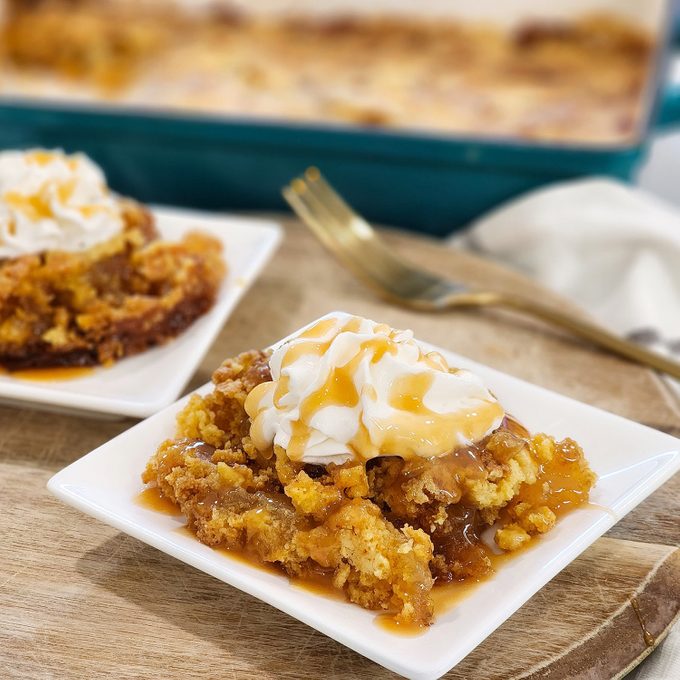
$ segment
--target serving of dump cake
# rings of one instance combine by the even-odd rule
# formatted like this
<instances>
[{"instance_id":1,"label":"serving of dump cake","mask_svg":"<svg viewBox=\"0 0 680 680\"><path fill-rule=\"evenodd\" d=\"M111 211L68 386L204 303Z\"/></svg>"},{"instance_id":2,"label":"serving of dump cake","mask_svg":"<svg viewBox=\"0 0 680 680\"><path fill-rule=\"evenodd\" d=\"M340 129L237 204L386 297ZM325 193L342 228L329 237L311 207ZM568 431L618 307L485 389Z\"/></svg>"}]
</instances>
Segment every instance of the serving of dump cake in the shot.
<instances>
[{"instance_id":1,"label":"serving of dump cake","mask_svg":"<svg viewBox=\"0 0 680 680\"><path fill-rule=\"evenodd\" d=\"M76 0L14 0L9 2L4 28L0 33L0 55L4 55L1 92L12 95L110 101L137 106L195 110L221 114L415 128L458 133L600 143L627 141L637 133L644 108L645 85L651 74L653 40L641 27L610 14L544 23L525 23L512 30L488 24L413 16L332 17L273 16L235 11L229 2L212 2L212 11L185 11L191 3Z\"/></svg>"},{"instance_id":2,"label":"serving of dump cake","mask_svg":"<svg viewBox=\"0 0 680 680\"><path fill-rule=\"evenodd\" d=\"M292 577L324 576L351 601L369 609L392 612L398 622L427 626L433 619L432 589L439 584L484 578L492 569L492 549L481 534L491 532L498 550L515 551L554 526L561 514L587 501L595 479L578 444L571 440L557 441L544 434L532 435L511 417L473 372L452 368L441 354L424 350L409 333L361 318L336 313L309 326L273 351L251 351L227 360L213 374L213 391L203 396L194 395L177 417L176 437L162 443L147 464L142 480L179 507L199 540L211 546L241 551L256 562L272 563Z\"/></svg>"},{"instance_id":3,"label":"serving of dump cake","mask_svg":"<svg viewBox=\"0 0 680 680\"><path fill-rule=\"evenodd\" d=\"M33 367L102 365L166 341L180 333L212 307L225 274L220 241L199 232L188 233L179 243L167 242L160 239L152 214L141 205L110 192L100 169L86 157L54 151L33 150L0 152L0 366L10 370Z\"/></svg>"}]
</instances>

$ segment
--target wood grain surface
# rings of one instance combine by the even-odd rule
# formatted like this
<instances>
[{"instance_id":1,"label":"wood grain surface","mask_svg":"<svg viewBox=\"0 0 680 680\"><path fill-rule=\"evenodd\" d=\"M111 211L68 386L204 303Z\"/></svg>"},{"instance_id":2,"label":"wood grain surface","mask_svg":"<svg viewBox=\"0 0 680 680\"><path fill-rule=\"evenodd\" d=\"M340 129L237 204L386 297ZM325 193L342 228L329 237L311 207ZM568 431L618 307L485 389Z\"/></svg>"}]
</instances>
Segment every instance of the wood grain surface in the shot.
<instances>
[{"instance_id":1,"label":"wood grain surface","mask_svg":"<svg viewBox=\"0 0 680 680\"><path fill-rule=\"evenodd\" d=\"M117 421L71 415L57 415L21 407L1 406L0 415L0 678L89 678L390 678L389 672L269 606L65 506L48 495L44 486L53 473L135 423L129 419ZM674 434L680 434L680 405L654 374L592 349L540 325L506 313L476 310L428 316L387 306L374 298L333 261L304 229L289 222L283 247L224 328L188 388L203 384L224 357L252 347L263 347L329 310L341 309L413 329L417 336L522 378ZM551 582L449 674L448 679L551 678L610 678L630 668L650 650L630 601L636 597L645 625L656 641L661 640L680 608L680 558L675 548L680 541L680 476L675 477L624 519ZM423 239L391 233L392 245L415 261L464 281L510 289L565 304L520 276L466 254L446 250Z\"/></svg>"}]
</instances>

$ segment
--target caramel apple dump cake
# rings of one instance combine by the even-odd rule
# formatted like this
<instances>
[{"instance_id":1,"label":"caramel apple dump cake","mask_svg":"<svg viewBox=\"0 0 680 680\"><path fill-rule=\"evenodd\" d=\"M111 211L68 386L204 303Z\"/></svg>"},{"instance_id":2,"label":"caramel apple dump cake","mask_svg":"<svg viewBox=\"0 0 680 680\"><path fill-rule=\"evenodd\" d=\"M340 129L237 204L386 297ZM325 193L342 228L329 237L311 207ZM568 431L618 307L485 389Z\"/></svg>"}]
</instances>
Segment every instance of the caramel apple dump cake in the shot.
<instances>
[{"instance_id":1,"label":"caramel apple dump cake","mask_svg":"<svg viewBox=\"0 0 680 680\"><path fill-rule=\"evenodd\" d=\"M366 319L338 314L321 320L272 352L251 351L225 361L213 376L214 390L204 396L194 395L178 416L176 438L163 442L143 472L143 480L179 507L199 540L211 546L244 551L252 560L276 565L291 577L325 575L353 602L370 609L393 612L397 621L425 626L433 620L432 588L439 583L478 579L491 572L491 549L482 539L482 532L491 527L498 549L514 551L553 527L561 514L587 500L595 479L578 444L568 439L558 442L545 434L531 435L507 413L474 373L450 367L440 353L424 351L408 331L398 331Z\"/></svg>"},{"instance_id":2,"label":"caramel apple dump cake","mask_svg":"<svg viewBox=\"0 0 680 680\"><path fill-rule=\"evenodd\" d=\"M179 334L213 305L225 272L220 242L199 232L190 233L177 243L161 241L151 213L133 201L119 197L109 190L101 170L85 156L35 150L26 152L11 151L0 153L0 366L10 370L34 367L102 365L165 341Z\"/></svg>"},{"instance_id":3,"label":"caramel apple dump cake","mask_svg":"<svg viewBox=\"0 0 680 680\"><path fill-rule=\"evenodd\" d=\"M643 29L612 14L540 23L525 23L511 30L489 24L412 16L269 16L261 11L236 13L228 2L212 2L212 11L185 11L191 3L76 0L11 0L0 36L0 58L5 54L0 91L11 95L99 99L133 105L198 110L214 113L424 129L470 134L603 143L627 141L637 134L644 106L645 85L651 74L653 40Z\"/></svg>"}]
</instances>

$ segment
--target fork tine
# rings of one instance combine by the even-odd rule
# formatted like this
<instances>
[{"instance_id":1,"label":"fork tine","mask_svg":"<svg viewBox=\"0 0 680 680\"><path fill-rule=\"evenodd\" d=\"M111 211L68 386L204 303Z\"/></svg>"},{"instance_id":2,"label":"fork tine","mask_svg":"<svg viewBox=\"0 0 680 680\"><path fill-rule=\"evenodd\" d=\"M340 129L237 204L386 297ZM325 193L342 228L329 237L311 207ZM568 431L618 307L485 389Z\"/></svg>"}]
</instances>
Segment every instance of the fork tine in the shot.
<instances>
[{"instance_id":1,"label":"fork tine","mask_svg":"<svg viewBox=\"0 0 680 680\"><path fill-rule=\"evenodd\" d=\"M363 266L361 260L355 256L352 250L346 246L342 239L337 236L339 229L333 216L324 211L320 211L317 203L310 199L311 194L306 189L306 184L299 177L283 189L283 195L296 213L328 248L359 278L367 284L380 292L385 292L386 283L379 279L371 269Z\"/></svg>"},{"instance_id":2,"label":"fork tine","mask_svg":"<svg viewBox=\"0 0 680 680\"><path fill-rule=\"evenodd\" d=\"M296 206L301 207L308 219L313 221L313 228L315 232L321 233L327 238L333 238L333 244L351 251L354 241L343 228L343 223L327 205L311 192L308 185L303 178L296 178L289 186L284 189L284 196L288 200L294 202Z\"/></svg>"},{"instance_id":3,"label":"fork tine","mask_svg":"<svg viewBox=\"0 0 680 680\"><path fill-rule=\"evenodd\" d=\"M442 280L412 267L393 255L374 230L346 204L324 180L316 169L309 169L305 177L297 177L284 191L284 196L293 208L329 249L335 253L353 272L371 286L392 297L403 299L411 299L423 296L432 289L446 285Z\"/></svg>"},{"instance_id":4,"label":"fork tine","mask_svg":"<svg viewBox=\"0 0 680 680\"><path fill-rule=\"evenodd\" d=\"M299 178L284 190L284 195L298 213L329 248L351 260L352 265L359 266L369 274L375 277L376 273L375 268L365 266L365 261L357 250L357 240L345 227L344 223L330 210L327 205L311 192L303 179Z\"/></svg>"},{"instance_id":5,"label":"fork tine","mask_svg":"<svg viewBox=\"0 0 680 680\"><path fill-rule=\"evenodd\" d=\"M401 275L416 276L432 284L436 283L439 279L414 267L396 255L373 227L362 217L351 208L345 201L328 183L317 168L311 167L305 173L308 187L338 215L342 217L355 236L362 240L372 251L372 255L381 257L395 272Z\"/></svg>"},{"instance_id":6,"label":"fork tine","mask_svg":"<svg viewBox=\"0 0 680 680\"><path fill-rule=\"evenodd\" d=\"M369 223L356 213L326 181L317 168L309 168L305 173L306 186L315 198L327 208L328 212L332 213L341 224L342 234L337 234L345 243L350 240L361 241L362 248L358 248L358 243L353 244L358 251L357 255L361 256L372 269L379 268L391 281L409 278L412 284L417 281L423 287L436 285L441 280L415 268L396 256Z\"/></svg>"},{"instance_id":7,"label":"fork tine","mask_svg":"<svg viewBox=\"0 0 680 680\"><path fill-rule=\"evenodd\" d=\"M316 167L310 167L305 171L304 176L308 187L312 191L332 209L336 215L348 222L354 220L360 223L368 229L362 231L364 236L374 231L371 226L352 209L342 197L329 185Z\"/></svg>"},{"instance_id":8,"label":"fork tine","mask_svg":"<svg viewBox=\"0 0 680 680\"><path fill-rule=\"evenodd\" d=\"M292 184L285 198L290 198L292 207L301 207L300 215L320 238L343 263L360 278L383 294L399 297L405 294L402 283L410 281L412 286L414 279L395 275L381 258L369 258L364 251L364 244L348 229L345 221L339 219L332 210L311 191L305 182L297 179Z\"/></svg>"},{"instance_id":9,"label":"fork tine","mask_svg":"<svg viewBox=\"0 0 680 680\"><path fill-rule=\"evenodd\" d=\"M373 227L362 217L351 208L347 203L328 183L317 168L311 167L305 173L306 183L309 189L339 217L350 226L355 235L373 247L380 248L385 256L394 261L397 265L412 269L409 265L395 256L382 241Z\"/></svg>"},{"instance_id":10,"label":"fork tine","mask_svg":"<svg viewBox=\"0 0 680 680\"><path fill-rule=\"evenodd\" d=\"M306 184L303 179L297 178L289 185L283 188L284 197L298 215L327 246L334 251L339 248L344 252L345 246L342 241L335 236L336 229L329 228L330 223L335 219L323 211L320 211L318 206L315 202L310 200Z\"/></svg>"}]
</instances>

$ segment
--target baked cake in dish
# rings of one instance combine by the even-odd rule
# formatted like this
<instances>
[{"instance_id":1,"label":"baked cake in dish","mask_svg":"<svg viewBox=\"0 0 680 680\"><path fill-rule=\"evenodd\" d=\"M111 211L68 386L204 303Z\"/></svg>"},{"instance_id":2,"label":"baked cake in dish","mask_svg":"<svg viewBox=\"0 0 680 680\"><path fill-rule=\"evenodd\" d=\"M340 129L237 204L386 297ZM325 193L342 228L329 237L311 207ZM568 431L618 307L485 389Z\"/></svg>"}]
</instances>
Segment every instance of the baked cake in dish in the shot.
<instances>
[{"instance_id":1,"label":"baked cake in dish","mask_svg":"<svg viewBox=\"0 0 680 680\"><path fill-rule=\"evenodd\" d=\"M493 551L516 551L552 528L563 513L587 501L595 478L577 442L531 433L513 419L474 373L450 367L442 355L424 350L408 331L398 331L363 318L336 313L309 326L273 351L250 351L225 361L213 374L214 390L204 396L194 395L178 416L176 437L161 443L143 473L143 481L180 508L200 542L242 552L254 561L274 565L293 578L326 578L348 598L365 608L393 613L397 622L425 627L433 621L433 589L439 584L480 579L491 573Z\"/></svg>"},{"instance_id":2,"label":"baked cake in dish","mask_svg":"<svg viewBox=\"0 0 680 680\"><path fill-rule=\"evenodd\" d=\"M14 96L99 100L135 106L200 111L209 113L429 130L472 135L596 143L627 142L639 134L653 58L653 38L642 28L613 14L523 24L510 30L490 24L412 16L270 16L263 12L236 12L230 2L202 3L203 11L187 2L136 0L11 0L0 35L3 75L0 92Z\"/></svg>"},{"instance_id":3,"label":"baked cake in dish","mask_svg":"<svg viewBox=\"0 0 680 680\"><path fill-rule=\"evenodd\" d=\"M103 365L166 341L180 333L212 307L226 272L219 241L199 232L189 233L178 243L162 241L150 212L139 204L110 192L100 168L83 155L67 155L58 151L31 150L26 152L12 151L0 153L0 367L10 370L39 367Z\"/></svg>"}]
</instances>

